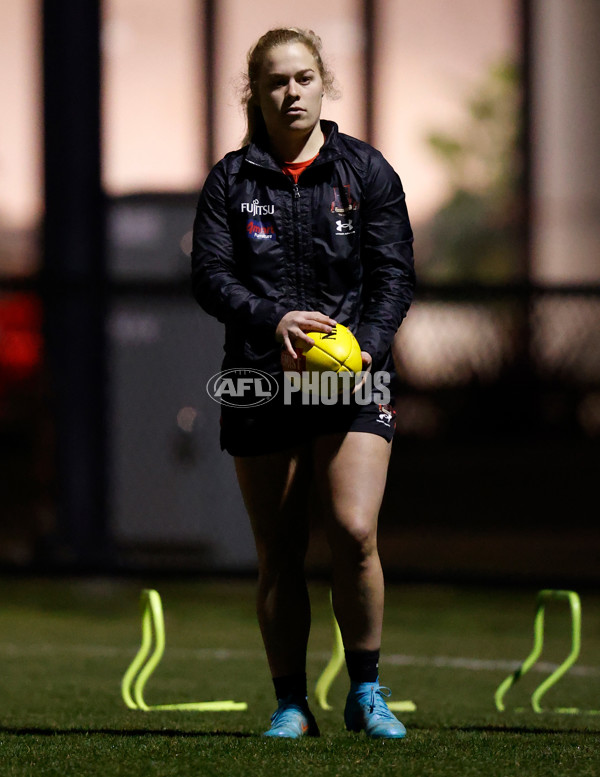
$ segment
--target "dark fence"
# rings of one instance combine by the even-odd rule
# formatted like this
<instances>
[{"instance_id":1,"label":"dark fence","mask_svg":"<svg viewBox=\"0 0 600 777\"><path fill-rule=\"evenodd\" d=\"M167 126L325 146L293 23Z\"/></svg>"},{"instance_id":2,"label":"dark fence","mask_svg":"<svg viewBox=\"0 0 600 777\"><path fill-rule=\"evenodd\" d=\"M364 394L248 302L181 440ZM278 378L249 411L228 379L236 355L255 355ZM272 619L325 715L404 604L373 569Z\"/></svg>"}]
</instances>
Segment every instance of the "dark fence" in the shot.
<instances>
[{"instance_id":1,"label":"dark fence","mask_svg":"<svg viewBox=\"0 0 600 777\"><path fill-rule=\"evenodd\" d=\"M398 337L396 355L403 387L397 404L399 427L381 521L385 564L390 573L406 576L516 580L528 579L565 584L599 580L600 538L594 505L600 467L600 290L596 288L547 288L526 286L505 288L424 288Z\"/></svg>"},{"instance_id":2,"label":"dark fence","mask_svg":"<svg viewBox=\"0 0 600 777\"><path fill-rule=\"evenodd\" d=\"M594 508L600 464L600 288L547 288L527 284L502 287L422 285L393 346L400 386L397 402L398 427L381 518L381 550L387 574L405 578L539 579L546 581L598 581L600 543ZM218 407L205 392L206 381L221 365L222 327L198 308L189 291L189 234L196 196L165 198L175 215L156 217L161 198L143 196L120 201L109 217L109 282L104 292L107 303L106 514L102 553L94 562L99 569L129 571L152 569L199 572L243 572L254 569L254 549L230 460L218 447ZM0 563L25 569L56 568L78 561L60 520L54 399L59 388L43 365L42 302L66 294L41 280L3 282L0 297L0 436L2 521ZM317 533L308 566L318 573L327 567L327 551ZM85 531L86 515L78 516L78 531Z\"/></svg>"}]
</instances>

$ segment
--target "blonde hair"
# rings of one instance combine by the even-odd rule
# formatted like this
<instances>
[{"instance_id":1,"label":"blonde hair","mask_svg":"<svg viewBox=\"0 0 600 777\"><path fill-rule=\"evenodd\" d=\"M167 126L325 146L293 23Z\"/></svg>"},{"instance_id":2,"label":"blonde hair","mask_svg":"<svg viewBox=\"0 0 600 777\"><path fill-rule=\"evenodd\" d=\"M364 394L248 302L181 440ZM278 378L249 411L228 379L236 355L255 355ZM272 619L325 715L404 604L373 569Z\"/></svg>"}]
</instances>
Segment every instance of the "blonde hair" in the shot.
<instances>
[{"instance_id":1,"label":"blonde hair","mask_svg":"<svg viewBox=\"0 0 600 777\"><path fill-rule=\"evenodd\" d=\"M303 45L309 50L316 62L323 84L324 94L331 99L337 99L340 95L334 83L334 75L322 59L322 42L319 36L311 30L292 27L271 29L262 36L247 53L247 72L243 79L241 102L244 107L246 119L246 134L241 145L249 143L256 132L265 129L264 121L257 97L257 87L261 69L266 55L272 49L278 46L290 43L299 43Z\"/></svg>"}]
</instances>

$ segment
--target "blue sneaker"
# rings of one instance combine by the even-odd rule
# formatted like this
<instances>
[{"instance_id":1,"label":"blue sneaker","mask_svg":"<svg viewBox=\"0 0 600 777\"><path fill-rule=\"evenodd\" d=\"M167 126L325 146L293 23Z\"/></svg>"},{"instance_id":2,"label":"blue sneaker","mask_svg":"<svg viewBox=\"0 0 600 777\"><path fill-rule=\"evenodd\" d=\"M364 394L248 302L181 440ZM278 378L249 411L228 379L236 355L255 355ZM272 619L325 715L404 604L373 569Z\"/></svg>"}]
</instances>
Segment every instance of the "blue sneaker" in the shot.
<instances>
[{"instance_id":1,"label":"blue sneaker","mask_svg":"<svg viewBox=\"0 0 600 777\"><path fill-rule=\"evenodd\" d=\"M391 695L390 689L381 687L378 681L374 683L362 683L352 682L346 702L344 717L346 728L350 731L358 732L364 730L367 735L372 738L403 738L407 734L404 725L392 714L383 698Z\"/></svg>"},{"instance_id":2,"label":"blue sneaker","mask_svg":"<svg viewBox=\"0 0 600 777\"><path fill-rule=\"evenodd\" d=\"M278 700L278 708L272 716L270 729L262 735L268 737L297 739L306 736L319 737L320 733L315 719L308 707L307 702L299 704L297 698L289 697Z\"/></svg>"}]
</instances>

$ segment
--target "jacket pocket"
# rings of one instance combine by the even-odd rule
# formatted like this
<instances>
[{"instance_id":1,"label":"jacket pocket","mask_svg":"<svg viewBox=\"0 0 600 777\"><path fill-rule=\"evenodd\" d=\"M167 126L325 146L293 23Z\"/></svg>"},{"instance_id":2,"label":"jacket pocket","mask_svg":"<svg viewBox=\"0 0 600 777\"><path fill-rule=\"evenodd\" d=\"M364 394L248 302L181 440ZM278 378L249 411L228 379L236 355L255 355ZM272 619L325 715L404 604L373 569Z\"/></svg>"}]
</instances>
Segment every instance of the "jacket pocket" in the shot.
<instances>
[{"instance_id":1,"label":"jacket pocket","mask_svg":"<svg viewBox=\"0 0 600 777\"><path fill-rule=\"evenodd\" d=\"M251 337L247 338L244 344L243 349L244 360L250 362L255 365L266 365L278 362L279 358L280 345L268 337Z\"/></svg>"}]
</instances>

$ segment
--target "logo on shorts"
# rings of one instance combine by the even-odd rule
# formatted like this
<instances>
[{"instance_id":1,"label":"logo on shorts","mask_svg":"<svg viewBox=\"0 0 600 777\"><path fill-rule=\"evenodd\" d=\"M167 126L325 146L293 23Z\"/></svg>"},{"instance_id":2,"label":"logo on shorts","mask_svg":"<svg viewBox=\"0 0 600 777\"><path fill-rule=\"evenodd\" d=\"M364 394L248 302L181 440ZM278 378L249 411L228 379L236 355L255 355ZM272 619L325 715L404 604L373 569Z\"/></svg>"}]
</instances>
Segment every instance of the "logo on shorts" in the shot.
<instances>
[{"instance_id":1,"label":"logo on shorts","mask_svg":"<svg viewBox=\"0 0 600 777\"><path fill-rule=\"evenodd\" d=\"M388 428L390 428L391 424L394 419L395 412L389 404L385 405L379 404L379 410L378 417L376 422L382 424Z\"/></svg>"},{"instance_id":2,"label":"logo on shorts","mask_svg":"<svg viewBox=\"0 0 600 777\"><path fill-rule=\"evenodd\" d=\"M231 407L244 408L255 407L266 404L276 396L279 390L279 385L274 377L263 371L252 368L232 368L220 372L212 376L207 383L206 388L208 395L217 403Z\"/></svg>"}]
</instances>

